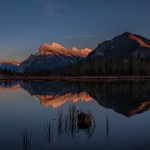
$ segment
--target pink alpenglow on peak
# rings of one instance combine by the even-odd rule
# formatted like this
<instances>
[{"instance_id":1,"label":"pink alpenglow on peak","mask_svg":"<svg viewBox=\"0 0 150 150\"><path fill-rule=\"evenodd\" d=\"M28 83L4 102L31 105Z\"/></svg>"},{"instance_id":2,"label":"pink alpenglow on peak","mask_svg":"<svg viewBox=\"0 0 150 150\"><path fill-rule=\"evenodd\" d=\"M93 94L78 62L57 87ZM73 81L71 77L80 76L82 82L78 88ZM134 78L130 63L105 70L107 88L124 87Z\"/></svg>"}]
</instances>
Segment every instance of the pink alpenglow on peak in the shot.
<instances>
[{"instance_id":1,"label":"pink alpenglow on peak","mask_svg":"<svg viewBox=\"0 0 150 150\"><path fill-rule=\"evenodd\" d=\"M37 72L43 70L50 70L54 69L63 68L70 65L77 63L77 61L79 61L87 57L90 52L92 52L92 50L87 48L83 49L79 49L74 47L72 49L68 49L61 45L57 43L54 42L50 44L43 44L39 47L39 51L34 55L32 55L22 62L19 67L18 72Z\"/></svg>"},{"instance_id":2,"label":"pink alpenglow on peak","mask_svg":"<svg viewBox=\"0 0 150 150\"><path fill-rule=\"evenodd\" d=\"M79 49L75 47L74 47L70 50L73 54L77 54L75 55L80 56L84 58L91 52L92 52L92 49L87 48L81 49Z\"/></svg>"},{"instance_id":3,"label":"pink alpenglow on peak","mask_svg":"<svg viewBox=\"0 0 150 150\"><path fill-rule=\"evenodd\" d=\"M18 68L20 65L20 63L16 61L12 60L2 60L4 61L0 61L0 69L7 70L15 72Z\"/></svg>"},{"instance_id":4,"label":"pink alpenglow on peak","mask_svg":"<svg viewBox=\"0 0 150 150\"><path fill-rule=\"evenodd\" d=\"M58 49L67 49L61 45L57 43L53 42L51 45L53 48Z\"/></svg>"},{"instance_id":5,"label":"pink alpenglow on peak","mask_svg":"<svg viewBox=\"0 0 150 150\"><path fill-rule=\"evenodd\" d=\"M92 53L92 49L87 48L83 49L79 49L75 47L74 47L70 50L69 50L63 46L57 43L53 42L52 44L42 44L39 49L39 53L38 51L37 55L51 55L55 54L67 56L78 56L83 57L85 58L91 51Z\"/></svg>"},{"instance_id":6,"label":"pink alpenglow on peak","mask_svg":"<svg viewBox=\"0 0 150 150\"><path fill-rule=\"evenodd\" d=\"M71 51L76 52L80 51L79 50L78 48L74 47L71 49Z\"/></svg>"},{"instance_id":7,"label":"pink alpenglow on peak","mask_svg":"<svg viewBox=\"0 0 150 150\"><path fill-rule=\"evenodd\" d=\"M0 64L9 63L7 64L12 64L17 66L21 65L19 64L21 63L14 60L2 60L1 62L0 60Z\"/></svg>"},{"instance_id":8,"label":"pink alpenglow on peak","mask_svg":"<svg viewBox=\"0 0 150 150\"><path fill-rule=\"evenodd\" d=\"M59 44L58 44L54 42L51 44L49 44L45 43L47 44L42 44L39 49L38 55L49 55L53 53L58 53L60 51L66 51L67 49Z\"/></svg>"}]
</instances>

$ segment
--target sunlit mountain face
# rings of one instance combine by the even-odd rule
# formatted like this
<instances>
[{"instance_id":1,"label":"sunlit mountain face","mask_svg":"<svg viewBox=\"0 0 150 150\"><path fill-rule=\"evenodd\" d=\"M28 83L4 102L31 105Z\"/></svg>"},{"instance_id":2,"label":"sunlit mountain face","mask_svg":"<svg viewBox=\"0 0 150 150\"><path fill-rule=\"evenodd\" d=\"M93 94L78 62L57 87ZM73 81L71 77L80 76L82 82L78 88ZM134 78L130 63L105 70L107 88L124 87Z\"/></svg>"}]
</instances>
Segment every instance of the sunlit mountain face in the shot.
<instances>
[{"instance_id":1,"label":"sunlit mountain face","mask_svg":"<svg viewBox=\"0 0 150 150\"><path fill-rule=\"evenodd\" d=\"M47 70L59 68L68 66L75 63L80 60L84 59L92 50L92 49L87 48L81 49L77 49L79 48L74 47L70 50L69 50L61 45L57 43L53 42L52 44L42 44L40 47L38 52L34 55L32 55L22 62L21 63L19 67L18 72L36 72L42 70Z\"/></svg>"},{"instance_id":2,"label":"sunlit mountain face","mask_svg":"<svg viewBox=\"0 0 150 150\"><path fill-rule=\"evenodd\" d=\"M4 61L0 61L0 65L2 63L8 63L18 66L20 65L20 62L13 60L2 60Z\"/></svg>"},{"instance_id":3,"label":"sunlit mountain face","mask_svg":"<svg viewBox=\"0 0 150 150\"><path fill-rule=\"evenodd\" d=\"M128 117L136 114L141 113L149 109L150 107L150 93L149 82L106 82L102 82L98 83L92 82L83 82L85 83L80 82L76 83L76 82L25 82L1 82L0 85L0 90L13 90L19 88L21 88L25 90L30 94L35 96L38 98L41 105L47 107L49 106L53 108L57 108L69 101L71 101L75 103L79 101L84 101L88 103L88 102L93 101L97 101L99 105L108 109L111 109L118 113L125 115L123 116L128 116Z\"/></svg>"},{"instance_id":4,"label":"sunlit mountain face","mask_svg":"<svg viewBox=\"0 0 150 150\"><path fill-rule=\"evenodd\" d=\"M5 69L10 70L14 72L21 72L19 73L28 72L34 72L42 70L47 70L59 68L68 66L69 65L73 64L80 60L84 59L92 50L93 49L87 48L79 49L75 47L68 49L61 45L55 42L54 42L50 44L42 44L39 48L38 52L35 54L30 56L25 60L21 62L18 62L14 60L10 60L0 61L0 69Z\"/></svg>"}]
</instances>

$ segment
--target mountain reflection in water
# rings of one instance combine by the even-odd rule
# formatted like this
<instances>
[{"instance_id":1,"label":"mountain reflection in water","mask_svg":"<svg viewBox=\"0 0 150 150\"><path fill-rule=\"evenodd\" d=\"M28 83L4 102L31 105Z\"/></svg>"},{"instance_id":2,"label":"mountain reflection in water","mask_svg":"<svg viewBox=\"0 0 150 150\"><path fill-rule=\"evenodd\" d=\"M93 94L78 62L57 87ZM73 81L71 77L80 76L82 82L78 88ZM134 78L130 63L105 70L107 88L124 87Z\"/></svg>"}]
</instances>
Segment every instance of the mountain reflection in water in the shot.
<instances>
[{"instance_id":1,"label":"mountain reflection in water","mask_svg":"<svg viewBox=\"0 0 150 150\"><path fill-rule=\"evenodd\" d=\"M150 108L150 91L149 82L132 82L134 81L126 82L101 82L97 83L93 82L44 82L40 81L42 82L1 82L0 85L0 90L13 90L17 88L21 88L25 90L32 95L36 96L39 100L41 105L45 106L46 107L50 106L54 108L58 107L67 102L67 101L71 101L75 103L79 101L84 101L88 102L94 100L95 100L102 106L109 109L113 109L116 112L128 117L138 113L143 113L141 112L145 111Z\"/></svg>"},{"instance_id":2,"label":"mountain reflection in water","mask_svg":"<svg viewBox=\"0 0 150 150\"><path fill-rule=\"evenodd\" d=\"M0 82L0 90L1 94L0 109L1 128L0 129L1 136L0 137L0 148L4 150L15 149L21 149L25 150L34 149L39 150L54 149L58 150L67 149L92 149L96 150L101 149L107 150L111 149L114 150L118 149L125 150L127 149L132 150L134 146L135 150L150 149L149 141L150 135L148 131L150 126L149 115L149 111L147 111L150 107L150 81L144 82L131 81L129 82L118 81L112 82L44 82L40 81L32 82L28 81L24 82L22 81L8 82L4 82Z\"/></svg>"}]
</instances>

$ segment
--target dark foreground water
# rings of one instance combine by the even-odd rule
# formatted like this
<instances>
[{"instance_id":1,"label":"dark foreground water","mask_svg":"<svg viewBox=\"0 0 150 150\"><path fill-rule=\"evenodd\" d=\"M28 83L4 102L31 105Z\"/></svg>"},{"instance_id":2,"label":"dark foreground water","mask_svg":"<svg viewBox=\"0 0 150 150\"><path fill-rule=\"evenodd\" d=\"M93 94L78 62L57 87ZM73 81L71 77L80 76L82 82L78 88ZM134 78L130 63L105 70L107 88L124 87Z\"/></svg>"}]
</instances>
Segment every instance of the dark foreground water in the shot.
<instances>
[{"instance_id":1,"label":"dark foreground water","mask_svg":"<svg viewBox=\"0 0 150 150\"><path fill-rule=\"evenodd\" d=\"M0 82L0 150L46 150L50 149L59 150L67 149L76 150L150 150L150 82L146 81L147 82L78 82L74 83L68 82Z\"/></svg>"}]
</instances>

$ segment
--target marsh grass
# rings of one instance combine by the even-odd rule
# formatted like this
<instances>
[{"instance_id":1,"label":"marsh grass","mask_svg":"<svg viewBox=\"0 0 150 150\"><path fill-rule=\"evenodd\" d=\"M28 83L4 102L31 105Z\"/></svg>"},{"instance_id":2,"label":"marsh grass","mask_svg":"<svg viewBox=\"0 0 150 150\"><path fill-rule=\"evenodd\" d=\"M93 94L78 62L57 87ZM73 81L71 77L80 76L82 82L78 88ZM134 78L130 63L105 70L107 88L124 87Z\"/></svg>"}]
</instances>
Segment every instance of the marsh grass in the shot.
<instances>
[{"instance_id":1,"label":"marsh grass","mask_svg":"<svg viewBox=\"0 0 150 150\"><path fill-rule=\"evenodd\" d=\"M68 112L65 114L63 110L58 110L57 126L57 132L58 136L61 136L63 134L71 134L72 138L74 136L77 131L77 111L75 105L71 106L70 105Z\"/></svg>"},{"instance_id":2,"label":"marsh grass","mask_svg":"<svg viewBox=\"0 0 150 150\"><path fill-rule=\"evenodd\" d=\"M49 146L51 147L49 148L54 148L53 135L53 123L50 122L52 121L48 121L46 126L44 126L45 134L45 140L44 140L48 145Z\"/></svg>"},{"instance_id":3,"label":"marsh grass","mask_svg":"<svg viewBox=\"0 0 150 150\"><path fill-rule=\"evenodd\" d=\"M77 110L75 105L71 105L73 106L70 106L66 114L65 114L63 110L58 110L57 126L57 134L59 137L63 134L71 135L72 138L78 133L82 130L80 128L79 130L78 123L78 114L81 112ZM91 112L89 111L85 113L88 117L89 116L90 123L88 128L84 129L86 135L89 139L92 136L95 130L96 126L95 120Z\"/></svg>"},{"instance_id":4,"label":"marsh grass","mask_svg":"<svg viewBox=\"0 0 150 150\"><path fill-rule=\"evenodd\" d=\"M58 113L57 124L57 132L58 136L61 136L64 131L63 124L64 126L64 122L65 120L63 111L58 109Z\"/></svg>"},{"instance_id":5,"label":"marsh grass","mask_svg":"<svg viewBox=\"0 0 150 150\"><path fill-rule=\"evenodd\" d=\"M96 124L93 116L91 112L89 110L88 112L78 111L75 105L71 105L67 111L68 112L64 112L63 110L58 109L58 115L55 123L53 118L51 121L51 119L47 121L47 123L44 127L44 133L45 133L44 143L47 149L55 149L56 147L56 140L59 140L60 137L63 137L67 135L67 138L72 137L70 138L74 138L77 134L84 134L87 139L90 139L94 133L96 126ZM23 133L23 149L26 150L31 150L31 135L27 132L26 128ZM85 128L80 128L78 125L79 121L78 116L80 114L84 114L84 115L89 117L89 124L87 124ZM79 123L83 123L82 126L84 126L86 122L86 120L82 120L84 121Z\"/></svg>"},{"instance_id":6,"label":"marsh grass","mask_svg":"<svg viewBox=\"0 0 150 150\"><path fill-rule=\"evenodd\" d=\"M69 134L69 129L68 131L69 127L69 124L68 119L69 121L69 117L66 113L64 123L64 130L65 134Z\"/></svg>"},{"instance_id":7,"label":"marsh grass","mask_svg":"<svg viewBox=\"0 0 150 150\"><path fill-rule=\"evenodd\" d=\"M27 132L26 128L23 133L23 149L26 150L31 150L32 149L31 146L31 135Z\"/></svg>"},{"instance_id":8,"label":"marsh grass","mask_svg":"<svg viewBox=\"0 0 150 150\"><path fill-rule=\"evenodd\" d=\"M107 114L106 123L106 133L108 140L109 138L109 119Z\"/></svg>"},{"instance_id":9,"label":"marsh grass","mask_svg":"<svg viewBox=\"0 0 150 150\"><path fill-rule=\"evenodd\" d=\"M77 131L77 113L76 106L74 105L72 106L70 106L69 111L69 116L68 114L69 122L69 127L71 132L71 136L73 137Z\"/></svg>"}]
</instances>

